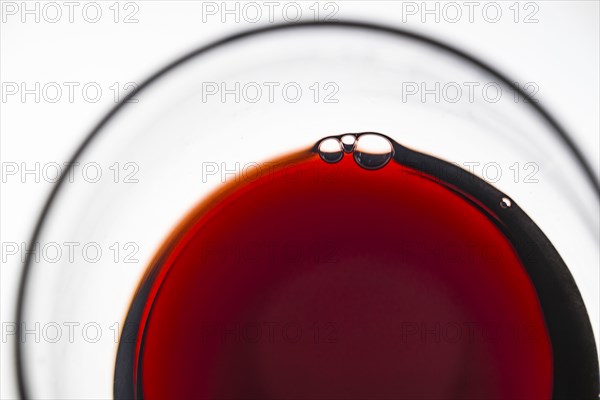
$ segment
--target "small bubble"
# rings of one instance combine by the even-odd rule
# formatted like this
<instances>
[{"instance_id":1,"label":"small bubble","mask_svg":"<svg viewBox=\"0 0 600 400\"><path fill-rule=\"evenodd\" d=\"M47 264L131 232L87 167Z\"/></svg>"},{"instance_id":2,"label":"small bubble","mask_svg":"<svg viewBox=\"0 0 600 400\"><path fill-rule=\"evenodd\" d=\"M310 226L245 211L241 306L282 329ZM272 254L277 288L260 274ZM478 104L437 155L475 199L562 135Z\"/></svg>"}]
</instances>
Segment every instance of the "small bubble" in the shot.
<instances>
[{"instance_id":1,"label":"small bubble","mask_svg":"<svg viewBox=\"0 0 600 400\"><path fill-rule=\"evenodd\" d=\"M512 204L511 200L509 198L505 197L501 199L500 203L500 207L504 209L510 208Z\"/></svg>"},{"instance_id":2,"label":"small bubble","mask_svg":"<svg viewBox=\"0 0 600 400\"><path fill-rule=\"evenodd\" d=\"M342 136L341 141L343 145L343 148L346 153L351 153L354 149L354 148L356 141L356 137L353 135L350 134Z\"/></svg>"},{"instance_id":3,"label":"small bubble","mask_svg":"<svg viewBox=\"0 0 600 400\"><path fill-rule=\"evenodd\" d=\"M374 170L382 168L391 160L393 153L393 147L391 142L383 136L369 133L361 135L357 138L354 151L354 160L362 167L369 170Z\"/></svg>"},{"instance_id":4,"label":"small bubble","mask_svg":"<svg viewBox=\"0 0 600 400\"><path fill-rule=\"evenodd\" d=\"M328 163L335 163L341 160L344 154L342 142L335 138L329 138L322 141L319 145L318 151L320 156L322 160Z\"/></svg>"}]
</instances>

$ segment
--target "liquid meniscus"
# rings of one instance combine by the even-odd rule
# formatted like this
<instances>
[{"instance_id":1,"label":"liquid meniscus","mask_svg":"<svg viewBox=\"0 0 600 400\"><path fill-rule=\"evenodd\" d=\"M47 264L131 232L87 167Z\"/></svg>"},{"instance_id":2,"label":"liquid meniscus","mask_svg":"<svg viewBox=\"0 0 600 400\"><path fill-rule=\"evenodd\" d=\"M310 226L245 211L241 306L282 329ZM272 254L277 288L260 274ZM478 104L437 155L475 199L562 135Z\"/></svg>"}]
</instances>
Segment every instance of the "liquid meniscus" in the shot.
<instances>
[{"instance_id":1,"label":"liquid meniscus","mask_svg":"<svg viewBox=\"0 0 600 400\"><path fill-rule=\"evenodd\" d=\"M229 185L200 205L186 218L158 255L129 319L138 327L131 343L132 390L137 398L386 399L551 399L553 387L553 359L551 343L538 295L521 259L503 232L493 212L430 175L398 162L401 146L381 134L367 133L325 138L310 149L279 159L271 173ZM506 196L497 197L498 210L512 206Z\"/></svg>"}]
</instances>

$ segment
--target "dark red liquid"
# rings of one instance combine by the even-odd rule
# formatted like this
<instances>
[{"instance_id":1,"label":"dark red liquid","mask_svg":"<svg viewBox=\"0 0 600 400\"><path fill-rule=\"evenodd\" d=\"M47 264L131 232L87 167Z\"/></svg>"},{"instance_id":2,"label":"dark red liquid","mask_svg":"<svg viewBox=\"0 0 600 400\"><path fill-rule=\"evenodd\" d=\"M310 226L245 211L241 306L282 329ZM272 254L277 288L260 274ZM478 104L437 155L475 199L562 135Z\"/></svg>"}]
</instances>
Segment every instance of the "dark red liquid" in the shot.
<instances>
[{"instance_id":1,"label":"dark red liquid","mask_svg":"<svg viewBox=\"0 0 600 400\"><path fill-rule=\"evenodd\" d=\"M315 154L301 153L285 160L285 165L253 181L235 184L196 209L175 235L176 241L164 257L147 301L137 345L137 356L141 359L136 374L144 399L188 398L403 399L548 399L552 397L552 349L534 287L511 245L486 213L448 188L393 161L380 170L369 171L359 167L348 153L338 164L326 164Z\"/></svg>"}]
</instances>

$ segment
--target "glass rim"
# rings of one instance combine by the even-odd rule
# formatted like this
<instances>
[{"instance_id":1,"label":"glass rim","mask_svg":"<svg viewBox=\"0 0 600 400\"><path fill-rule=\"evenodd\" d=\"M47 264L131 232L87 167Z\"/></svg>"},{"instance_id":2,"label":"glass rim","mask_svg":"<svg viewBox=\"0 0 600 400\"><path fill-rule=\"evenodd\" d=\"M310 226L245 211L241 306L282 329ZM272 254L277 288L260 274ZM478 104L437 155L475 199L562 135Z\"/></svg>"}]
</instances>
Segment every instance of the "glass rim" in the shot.
<instances>
[{"instance_id":1,"label":"glass rim","mask_svg":"<svg viewBox=\"0 0 600 400\"><path fill-rule=\"evenodd\" d=\"M547 110L532 98L529 94L498 70L480 59L454 46L434 38L406 29L375 23L353 20L339 20L337 21L306 21L275 24L231 34L194 50L164 66L141 83L118 103L100 120L77 148L69 159L71 166L90 145L103 129L128 101L166 74L190 60L203 55L217 48L239 40L264 34L294 29L311 28L338 28L368 31L409 39L444 51L475 66L489 74L507 86L524 99L543 120L550 125L554 134L558 137L579 166L596 195L600 198L600 183L591 166L571 136ZM23 305L34 254L27 252L18 286L16 316L17 323L16 334L20 338L23 318ZM34 243L38 240L47 216L62 185L69 173L68 168L63 171L51 190L42 208L29 242ZM25 377L25 369L21 344L17 342L15 352L18 392L21 398L29 398ZM542 234L543 238L550 244L549 240ZM566 266L559 257L560 261L568 271ZM596 346L592 339L592 347ZM488 185L499 193L496 189Z\"/></svg>"}]
</instances>

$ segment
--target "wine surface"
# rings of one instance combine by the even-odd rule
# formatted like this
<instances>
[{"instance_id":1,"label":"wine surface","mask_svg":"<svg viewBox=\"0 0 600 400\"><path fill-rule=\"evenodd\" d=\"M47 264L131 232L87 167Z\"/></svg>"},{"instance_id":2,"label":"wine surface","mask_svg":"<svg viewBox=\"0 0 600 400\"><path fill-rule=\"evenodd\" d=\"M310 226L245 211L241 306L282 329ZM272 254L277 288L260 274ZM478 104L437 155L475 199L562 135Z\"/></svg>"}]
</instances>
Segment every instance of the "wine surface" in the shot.
<instances>
[{"instance_id":1,"label":"wine surface","mask_svg":"<svg viewBox=\"0 0 600 400\"><path fill-rule=\"evenodd\" d=\"M135 367L136 396L148 399L185 398L338 399L551 399L553 368L551 346L538 297L521 260L488 211L432 177L397 163L380 138L346 136L340 139L326 139L313 150L299 152L279 160L269 172L225 184L225 188L197 207L180 226L157 259L139 322Z\"/></svg>"}]
</instances>

